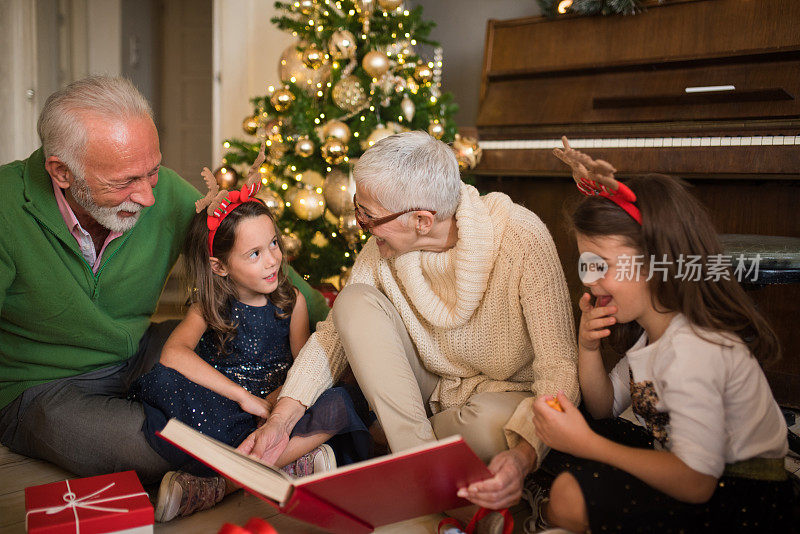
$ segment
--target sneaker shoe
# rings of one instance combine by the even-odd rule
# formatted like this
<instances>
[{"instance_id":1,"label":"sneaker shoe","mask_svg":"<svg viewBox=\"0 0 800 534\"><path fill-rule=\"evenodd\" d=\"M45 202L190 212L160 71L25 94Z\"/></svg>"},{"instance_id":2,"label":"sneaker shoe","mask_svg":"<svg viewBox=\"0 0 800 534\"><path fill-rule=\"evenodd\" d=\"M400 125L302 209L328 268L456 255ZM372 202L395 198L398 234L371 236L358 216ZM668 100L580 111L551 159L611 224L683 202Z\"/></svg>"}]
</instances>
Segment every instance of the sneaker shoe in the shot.
<instances>
[{"instance_id":1,"label":"sneaker shoe","mask_svg":"<svg viewBox=\"0 0 800 534\"><path fill-rule=\"evenodd\" d=\"M323 444L281 469L291 476L298 478L310 475L316 473L321 473L333 470L337 467L334 451L328 444Z\"/></svg>"},{"instance_id":2,"label":"sneaker shoe","mask_svg":"<svg viewBox=\"0 0 800 534\"><path fill-rule=\"evenodd\" d=\"M178 517L184 517L201 510L211 508L224 498L226 491L226 481L222 476L206 477L198 477L182 471L170 471L164 476L160 484L154 516L156 522L166 522Z\"/></svg>"},{"instance_id":3,"label":"sneaker shoe","mask_svg":"<svg viewBox=\"0 0 800 534\"><path fill-rule=\"evenodd\" d=\"M475 534L502 534L505 526L505 521L502 515L498 512L493 512L488 514L477 522L475 529Z\"/></svg>"}]
</instances>

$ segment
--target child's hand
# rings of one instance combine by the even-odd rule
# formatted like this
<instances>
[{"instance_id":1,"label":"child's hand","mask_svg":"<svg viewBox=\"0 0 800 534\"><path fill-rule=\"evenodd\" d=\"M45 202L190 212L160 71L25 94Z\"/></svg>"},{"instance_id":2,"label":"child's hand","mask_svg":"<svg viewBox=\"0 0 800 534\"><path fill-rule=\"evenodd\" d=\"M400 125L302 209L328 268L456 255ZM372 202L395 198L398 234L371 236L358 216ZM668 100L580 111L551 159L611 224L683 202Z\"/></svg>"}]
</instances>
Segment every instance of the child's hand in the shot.
<instances>
[{"instance_id":1,"label":"child's hand","mask_svg":"<svg viewBox=\"0 0 800 534\"><path fill-rule=\"evenodd\" d=\"M263 419L267 418L272 408L272 404L267 400L248 393L248 394L238 401L238 403L242 410Z\"/></svg>"},{"instance_id":2,"label":"child's hand","mask_svg":"<svg viewBox=\"0 0 800 534\"><path fill-rule=\"evenodd\" d=\"M547 401L553 398L549 396L541 396L533 403L533 419L538 437L547 445L560 451L580 457L586 457L594 433L589 427L579 410L567 399L563 392L559 392L556 398L563 411L559 411L553 408Z\"/></svg>"},{"instance_id":3,"label":"child's hand","mask_svg":"<svg viewBox=\"0 0 800 534\"><path fill-rule=\"evenodd\" d=\"M578 303L582 313L579 328L578 341L579 347L589 351L599 350L601 339L610 335L610 331L608 327L616 323L616 318L610 315L617 312L617 307L613 306L595 307L591 305L591 295L585 292Z\"/></svg>"}]
</instances>

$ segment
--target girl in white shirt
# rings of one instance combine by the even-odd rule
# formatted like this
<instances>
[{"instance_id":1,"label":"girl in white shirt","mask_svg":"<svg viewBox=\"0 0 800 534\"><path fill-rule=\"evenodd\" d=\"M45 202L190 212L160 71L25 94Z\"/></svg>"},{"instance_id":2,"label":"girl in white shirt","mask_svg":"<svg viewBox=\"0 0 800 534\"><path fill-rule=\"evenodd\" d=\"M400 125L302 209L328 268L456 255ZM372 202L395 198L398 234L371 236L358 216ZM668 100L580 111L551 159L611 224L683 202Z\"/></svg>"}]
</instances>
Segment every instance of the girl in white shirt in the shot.
<instances>
[{"instance_id":1,"label":"girl in white shirt","mask_svg":"<svg viewBox=\"0 0 800 534\"><path fill-rule=\"evenodd\" d=\"M551 447L561 452L563 472L554 479L548 498L538 503L538 526L559 526L574 531L673 532L754 530L761 532L784 532L792 493L782 462L787 450L787 426L758 362L779 357L780 347L774 333L736 280L736 261L728 268L709 216L680 180L662 175L650 175L627 182L635 197L614 198L613 190L631 192L614 180L601 182L595 174L614 169L568 148L557 155L572 165L580 184L597 192L582 201L571 216L582 260L594 254L594 269L582 262L584 284L591 290L580 299L579 376L585 409L596 420L615 418L631 405L642 428L618 419L588 422L563 394L556 396L564 412L553 409L552 400L542 397L534 403L534 421L538 436ZM608 375L605 371L599 345L604 337L624 356Z\"/></svg>"}]
</instances>

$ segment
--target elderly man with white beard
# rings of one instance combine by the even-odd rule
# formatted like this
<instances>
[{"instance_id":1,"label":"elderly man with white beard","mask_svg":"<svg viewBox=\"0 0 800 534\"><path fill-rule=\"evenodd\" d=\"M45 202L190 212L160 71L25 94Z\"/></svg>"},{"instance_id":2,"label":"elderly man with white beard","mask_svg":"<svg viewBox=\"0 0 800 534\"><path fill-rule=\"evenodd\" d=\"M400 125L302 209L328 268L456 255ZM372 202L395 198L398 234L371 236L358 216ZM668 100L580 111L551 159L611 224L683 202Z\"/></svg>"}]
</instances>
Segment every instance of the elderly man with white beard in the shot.
<instances>
[{"instance_id":1,"label":"elderly man with white beard","mask_svg":"<svg viewBox=\"0 0 800 534\"><path fill-rule=\"evenodd\" d=\"M142 405L125 399L129 383L156 362L169 328L149 323L166 279L179 253L199 192L174 172L161 166L159 141L149 104L128 80L101 76L76 81L50 96L37 123L42 146L27 159L0 166L0 181L4 202L0 217L0 441L17 453L48 460L81 476L135 469L145 483L155 481L170 467L147 443L141 431L143 420Z\"/></svg>"}]
</instances>

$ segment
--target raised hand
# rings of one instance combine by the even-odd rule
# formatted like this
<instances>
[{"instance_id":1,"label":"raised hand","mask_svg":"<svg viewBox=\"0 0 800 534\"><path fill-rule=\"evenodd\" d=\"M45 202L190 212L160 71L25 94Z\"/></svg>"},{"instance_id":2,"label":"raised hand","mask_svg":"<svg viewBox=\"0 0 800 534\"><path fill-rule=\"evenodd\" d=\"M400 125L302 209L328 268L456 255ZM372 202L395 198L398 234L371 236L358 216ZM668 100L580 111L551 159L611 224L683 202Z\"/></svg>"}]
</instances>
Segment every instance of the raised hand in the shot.
<instances>
[{"instance_id":1,"label":"raised hand","mask_svg":"<svg viewBox=\"0 0 800 534\"><path fill-rule=\"evenodd\" d=\"M578 303L581 311L581 317L579 326L578 339L579 348L585 349L589 351L594 351L599 350L601 339L610 335L610 331L609 327L616 323L616 318L612 315L617 312L617 306L610 306L596 307L591 305L591 295L585 292Z\"/></svg>"}]
</instances>

